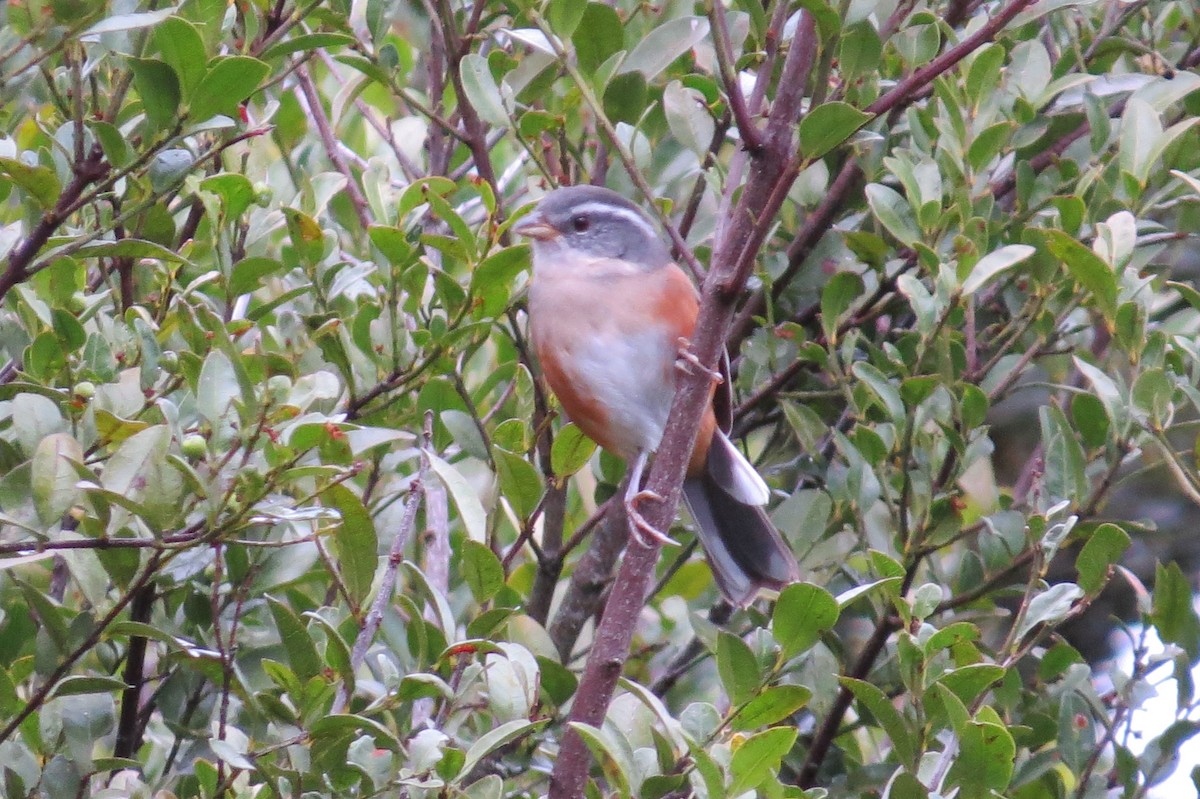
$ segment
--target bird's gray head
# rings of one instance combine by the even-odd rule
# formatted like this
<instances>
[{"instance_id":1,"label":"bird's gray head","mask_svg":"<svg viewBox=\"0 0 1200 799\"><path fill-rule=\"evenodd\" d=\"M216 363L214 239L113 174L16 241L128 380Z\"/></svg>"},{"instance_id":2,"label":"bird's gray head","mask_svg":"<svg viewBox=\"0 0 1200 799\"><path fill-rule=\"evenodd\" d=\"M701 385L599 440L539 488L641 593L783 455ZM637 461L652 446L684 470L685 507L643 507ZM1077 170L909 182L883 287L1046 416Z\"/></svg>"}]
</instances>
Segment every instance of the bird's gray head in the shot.
<instances>
[{"instance_id":1,"label":"bird's gray head","mask_svg":"<svg viewBox=\"0 0 1200 799\"><path fill-rule=\"evenodd\" d=\"M648 269L659 267L671 262L670 253L653 222L639 207L611 189L593 186L571 186L555 190L543 197L534 210L514 228L515 232L533 239L534 254L537 258L575 255L593 259L616 259Z\"/></svg>"}]
</instances>

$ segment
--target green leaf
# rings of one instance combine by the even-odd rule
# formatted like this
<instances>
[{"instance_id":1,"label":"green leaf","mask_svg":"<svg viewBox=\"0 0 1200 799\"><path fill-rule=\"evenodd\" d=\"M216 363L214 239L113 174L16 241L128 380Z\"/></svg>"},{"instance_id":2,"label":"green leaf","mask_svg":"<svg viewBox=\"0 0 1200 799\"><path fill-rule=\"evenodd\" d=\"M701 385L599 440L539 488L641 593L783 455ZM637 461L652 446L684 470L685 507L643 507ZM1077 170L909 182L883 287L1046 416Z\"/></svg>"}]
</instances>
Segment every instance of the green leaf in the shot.
<instances>
[{"instance_id":1,"label":"green leaf","mask_svg":"<svg viewBox=\"0 0 1200 799\"><path fill-rule=\"evenodd\" d=\"M448 491L458 509L460 518L469 538L474 541L485 542L487 534L487 525L486 514L475 489L456 468L430 452L428 456L432 468Z\"/></svg>"},{"instance_id":2,"label":"green leaf","mask_svg":"<svg viewBox=\"0 0 1200 799\"><path fill-rule=\"evenodd\" d=\"M298 52L314 51L320 49L328 49L352 45L357 40L349 34L330 32L316 32L292 37L276 44L261 54L262 60L268 61Z\"/></svg>"},{"instance_id":3,"label":"green leaf","mask_svg":"<svg viewBox=\"0 0 1200 799\"><path fill-rule=\"evenodd\" d=\"M178 79L183 99L188 100L206 73L208 59L203 40L197 28L190 22L180 17L173 16L163 21L155 30L153 36L153 44L160 54L164 62L169 65Z\"/></svg>"},{"instance_id":4,"label":"green leaf","mask_svg":"<svg viewBox=\"0 0 1200 799\"><path fill-rule=\"evenodd\" d=\"M1089 596L1097 595L1107 582L1111 570L1131 544L1130 536L1122 528L1110 523L1105 523L1098 526L1089 537L1077 556L1076 567L1079 575L1078 584Z\"/></svg>"},{"instance_id":5,"label":"green leaf","mask_svg":"<svg viewBox=\"0 0 1200 799\"><path fill-rule=\"evenodd\" d=\"M1193 604L1193 590L1189 579L1185 576L1177 563L1173 562L1166 565L1156 564L1151 620L1163 641L1177 644L1187 653L1192 664L1200 660L1200 622Z\"/></svg>"},{"instance_id":6,"label":"green leaf","mask_svg":"<svg viewBox=\"0 0 1200 799\"><path fill-rule=\"evenodd\" d=\"M151 12L121 14L105 18L95 23L78 35L81 38L95 38L101 34L140 29L157 25L172 15L176 10L173 7Z\"/></svg>"},{"instance_id":7,"label":"green leaf","mask_svg":"<svg viewBox=\"0 0 1200 799\"><path fill-rule=\"evenodd\" d=\"M492 550L484 544L471 540L467 540L462 543L460 569L477 603L483 603L493 598L504 587L505 579L503 566Z\"/></svg>"},{"instance_id":8,"label":"green leaf","mask_svg":"<svg viewBox=\"0 0 1200 799\"><path fill-rule=\"evenodd\" d=\"M718 671L731 703L736 706L745 703L753 697L760 687L762 679L756 658L748 645L740 638L722 630L718 636L716 651Z\"/></svg>"},{"instance_id":9,"label":"green leaf","mask_svg":"<svg viewBox=\"0 0 1200 799\"><path fill-rule=\"evenodd\" d=\"M864 288L863 280L856 272L842 271L833 275L826 283L822 290L820 303L823 329L828 340L836 340L836 334L841 317L848 311L855 300L862 295Z\"/></svg>"},{"instance_id":10,"label":"green leaf","mask_svg":"<svg viewBox=\"0 0 1200 799\"><path fill-rule=\"evenodd\" d=\"M1076 394L1071 400L1070 411L1072 424L1079 432L1083 444L1090 449L1096 449L1105 445L1108 439L1110 426L1109 419L1104 405L1100 398L1092 394Z\"/></svg>"},{"instance_id":11,"label":"green leaf","mask_svg":"<svg viewBox=\"0 0 1200 799\"><path fill-rule=\"evenodd\" d=\"M997 795L991 791L999 792L1008 787L1013 771L1016 752L1016 746L1011 733L1000 724L971 722L959 730L959 755L947 777L948 784L959 786L964 797Z\"/></svg>"},{"instance_id":12,"label":"green leaf","mask_svg":"<svg viewBox=\"0 0 1200 799\"><path fill-rule=\"evenodd\" d=\"M230 294L236 296L252 292L258 289L265 277L283 271L284 267L281 262L272 258L258 256L244 259L234 265L229 280L228 289Z\"/></svg>"},{"instance_id":13,"label":"green leaf","mask_svg":"<svg viewBox=\"0 0 1200 799\"><path fill-rule=\"evenodd\" d=\"M461 78L466 98L483 121L496 128L504 128L510 125L509 116L499 88L491 73L487 59L475 53L468 53L461 61Z\"/></svg>"},{"instance_id":14,"label":"green leaf","mask_svg":"<svg viewBox=\"0 0 1200 799\"><path fill-rule=\"evenodd\" d=\"M560 429L554 440L551 451L551 467L554 475L560 481L574 474L587 464L596 449L596 444L581 431L578 426L572 423Z\"/></svg>"},{"instance_id":15,"label":"green leaf","mask_svg":"<svg viewBox=\"0 0 1200 799\"><path fill-rule=\"evenodd\" d=\"M125 138L116 126L102 120L88 120L87 125L100 143L105 157L112 167L121 168L128 164L130 156L130 148Z\"/></svg>"},{"instance_id":16,"label":"green leaf","mask_svg":"<svg viewBox=\"0 0 1200 799\"><path fill-rule=\"evenodd\" d=\"M70 633L62 608L52 599L33 586L18 578L12 578L20 587L29 609L35 613L39 627L44 629L59 652L65 653L68 649L70 638Z\"/></svg>"},{"instance_id":17,"label":"green leaf","mask_svg":"<svg viewBox=\"0 0 1200 799\"><path fill-rule=\"evenodd\" d=\"M1163 129L1159 113L1146 102L1136 97L1131 97L1127 102L1121 120L1119 147L1120 164L1123 171L1133 176L1140 186L1145 186L1154 163L1159 141L1163 135Z\"/></svg>"},{"instance_id":18,"label":"green leaf","mask_svg":"<svg viewBox=\"0 0 1200 799\"><path fill-rule=\"evenodd\" d=\"M97 693L107 693L126 690L127 686L123 681L114 677L73 675L65 678L55 686L51 698Z\"/></svg>"},{"instance_id":19,"label":"green leaf","mask_svg":"<svg viewBox=\"0 0 1200 799\"><path fill-rule=\"evenodd\" d=\"M965 705L971 704L985 691L1003 678L1006 672L1005 668L997 664L983 663L977 663L964 666L945 673L936 682L948 689Z\"/></svg>"},{"instance_id":20,"label":"green leaf","mask_svg":"<svg viewBox=\"0 0 1200 799\"><path fill-rule=\"evenodd\" d=\"M1016 127L1012 122L1006 121L996 123L986 128L974 137L969 146L967 154L967 159L971 167L977 171L985 170L999 154L1002 149L1010 140Z\"/></svg>"},{"instance_id":21,"label":"green leaf","mask_svg":"<svg viewBox=\"0 0 1200 799\"><path fill-rule=\"evenodd\" d=\"M102 488L141 505L138 511L149 524L160 530L166 528L180 515L179 498L183 491L183 481L179 472L169 464L167 457L172 433L166 425L154 425L131 436L122 443L105 464L102 476Z\"/></svg>"},{"instance_id":22,"label":"green leaf","mask_svg":"<svg viewBox=\"0 0 1200 799\"><path fill-rule=\"evenodd\" d=\"M687 52L707 36L709 31L709 23L705 17L676 17L655 28L647 35L641 39L625 59L620 68L621 73L639 71L648 82L654 78L675 60Z\"/></svg>"},{"instance_id":23,"label":"green leaf","mask_svg":"<svg viewBox=\"0 0 1200 799\"><path fill-rule=\"evenodd\" d=\"M1040 232L1051 253L1065 264L1072 277L1084 288L1093 294L1106 318L1111 319L1115 311L1117 295L1117 283L1113 270L1091 249L1087 247L1065 232L1058 230L1047 229Z\"/></svg>"},{"instance_id":24,"label":"green leaf","mask_svg":"<svg viewBox=\"0 0 1200 799\"><path fill-rule=\"evenodd\" d=\"M84 462L83 448L75 438L64 433L52 433L40 441L33 455L31 480L34 504L40 520L47 526L57 523L74 504L79 494L76 484L78 480L76 465Z\"/></svg>"},{"instance_id":25,"label":"green leaf","mask_svg":"<svg viewBox=\"0 0 1200 799\"><path fill-rule=\"evenodd\" d=\"M396 692L397 698L403 701L409 701L421 698L438 698L453 699L455 695L454 689L442 679L433 674L417 673L404 675Z\"/></svg>"},{"instance_id":26,"label":"green leaf","mask_svg":"<svg viewBox=\"0 0 1200 799\"><path fill-rule=\"evenodd\" d=\"M268 603L276 629L288 658L288 663L302 683L321 674L322 664L319 654L306 626L288 606L273 597L267 596Z\"/></svg>"},{"instance_id":27,"label":"green leaf","mask_svg":"<svg viewBox=\"0 0 1200 799\"><path fill-rule=\"evenodd\" d=\"M893 749L903 765L910 768L914 768L917 753L914 745L916 733L911 724L907 723L892 703L891 699L878 687L868 682L848 677L841 677L839 681L843 687L851 693L855 699L880 725L892 743Z\"/></svg>"},{"instance_id":28,"label":"green leaf","mask_svg":"<svg viewBox=\"0 0 1200 799\"><path fill-rule=\"evenodd\" d=\"M455 782L471 774L477 763L493 751L522 737L544 726L545 721L533 722L521 719L516 719L499 725L477 738L468 749L463 765Z\"/></svg>"},{"instance_id":29,"label":"green leaf","mask_svg":"<svg viewBox=\"0 0 1200 799\"><path fill-rule=\"evenodd\" d=\"M1076 602L1083 597L1083 591L1073 583L1058 583L1035 596L1030 600L1026 614L1018 628L1015 640L1020 640L1040 624L1053 626L1066 618L1074 608Z\"/></svg>"},{"instance_id":30,"label":"green leaf","mask_svg":"<svg viewBox=\"0 0 1200 799\"><path fill-rule=\"evenodd\" d=\"M116 241L102 242L87 245L76 251L75 256L79 258L104 257L114 258L153 259L191 265L189 261L178 253L154 242L129 238Z\"/></svg>"},{"instance_id":31,"label":"green leaf","mask_svg":"<svg viewBox=\"0 0 1200 799\"><path fill-rule=\"evenodd\" d=\"M334 550L337 556L342 579L351 598L360 605L366 600L370 593L379 559L378 552L378 539L372 518L357 495L343 484L335 484L324 490L321 495L325 504L337 508L341 516L341 521L333 535Z\"/></svg>"},{"instance_id":32,"label":"green leaf","mask_svg":"<svg viewBox=\"0 0 1200 799\"><path fill-rule=\"evenodd\" d=\"M255 199L255 191L253 185L244 175L236 173L223 173L208 177L201 181L200 188L206 191L214 193L221 198L224 208L224 215L227 220L239 218Z\"/></svg>"},{"instance_id":33,"label":"green leaf","mask_svg":"<svg viewBox=\"0 0 1200 799\"><path fill-rule=\"evenodd\" d=\"M803 117L799 125L800 153L805 159L812 160L818 159L841 144L874 117L844 102L832 101L821 104L814 108Z\"/></svg>"},{"instance_id":34,"label":"green leaf","mask_svg":"<svg viewBox=\"0 0 1200 799\"><path fill-rule=\"evenodd\" d=\"M970 622L953 622L946 627L936 632L925 641L923 648L926 655L930 656L942 650L950 648L960 643L975 641L980 638L980 629Z\"/></svg>"},{"instance_id":35,"label":"green leaf","mask_svg":"<svg viewBox=\"0 0 1200 799\"><path fill-rule=\"evenodd\" d=\"M477 304L476 318L489 318L499 316L512 303L512 284L515 278L529 266L529 246L523 244L502 249L486 257L471 274L471 294Z\"/></svg>"},{"instance_id":36,"label":"green leaf","mask_svg":"<svg viewBox=\"0 0 1200 799\"><path fill-rule=\"evenodd\" d=\"M1086 473L1086 457L1081 445L1062 410L1054 405L1040 407L1039 412L1044 463L1043 484L1046 492L1053 498L1078 503L1086 498L1089 485Z\"/></svg>"},{"instance_id":37,"label":"green leaf","mask_svg":"<svg viewBox=\"0 0 1200 799\"><path fill-rule=\"evenodd\" d=\"M621 21L616 11L605 3L592 1L587 3L582 17L576 30L571 38L581 73L585 75L594 75L598 67L613 55L624 48L624 33Z\"/></svg>"},{"instance_id":38,"label":"green leaf","mask_svg":"<svg viewBox=\"0 0 1200 799\"><path fill-rule=\"evenodd\" d=\"M596 759L607 764L606 772L613 780L617 794L626 799L631 796L631 779L636 773L632 746L620 730L610 724L599 728L580 722L568 722L571 729L578 734Z\"/></svg>"},{"instance_id":39,"label":"green leaf","mask_svg":"<svg viewBox=\"0 0 1200 799\"><path fill-rule=\"evenodd\" d=\"M873 214L886 230L901 243L910 247L919 242L921 238L921 233L909 202L901 195L889 187L881 184L871 183L865 189L866 198Z\"/></svg>"},{"instance_id":40,"label":"green leaf","mask_svg":"<svg viewBox=\"0 0 1200 799\"><path fill-rule=\"evenodd\" d=\"M772 631L783 650L784 658L791 658L811 648L825 631L831 630L838 618L839 612L836 600L824 589L808 583L793 583L784 588L776 603L773 614Z\"/></svg>"},{"instance_id":41,"label":"green leaf","mask_svg":"<svg viewBox=\"0 0 1200 799\"><path fill-rule=\"evenodd\" d=\"M326 644L324 657L327 666L336 672L344 685L348 694L353 694L355 686L355 677L350 648L337 627L328 619L314 611L308 611L304 615L322 628L326 639Z\"/></svg>"},{"instance_id":42,"label":"green leaf","mask_svg":"<svg viewBox=\"0 0 1200 799\"><path fill-rule=\"evenodd\" d=\"M1005 246L985 256L976 262L970 273L962 284L961 291L964 296L969 296L988 283L998 275L1012 268L1031 257L1036 251L1034 247L1021 244L1014 244Z\"/></svg>"},{"instance_id":43,"label":"green leaf","mask_svg":"<svg viewBox=\"0 0 1200 799\"><path fill-rule=\"evenodd\" d=\"M1132 401L1135 408L1143 413L1151 424L1158 427L1168 420L1171 412L1171 402L1174 388L1165 371L1161 367L1147 370L1139 375L1132 388Z\"/></svg>"},{"instance_id":44,"label":"green leaf","mask_svg":"<svg viewBox=\"0 0 1200 799\"><path fill-rule=\"evenodd\" d=\"M993 43L980 48L971 59L964 88L971 103L976 106L983 98L989 97L999 82L1001 72L1007 53L1004 46Z\"/></svg>"},{"instance_id":45,"label":"green leaf","mask_svg":"<svg viewBox=\"0 0 1200 799\"><path fill-rule=\"evenodd\" d=\"M391 731L378 722L363 716L347 714L333 714L321 717L311 726L311 733L314 738L324 737L332 733L349 732L355 736L364 735L370 736L377 747L393 752L399 752L403 750L401 743Z\"/></svg>"},{"instance_id":46,"label":"green leaf","mask_svg":"<svg viewBox=\"0 0 1200 799\"><path fill-rule=\"evenodd\" d=\"M150 427L148 423L137 420L123 419L103 409L96 409L94 415L97 433L112 444L119 444L135 434Z\"/></svg>"},{"instance_id":47,"label":"green leaf","mask_svg":"<svg viewBox=\"0 0 1200 799\"><path fill-rule=\"evenodd\" d=\"M515 513L522 519L527 519L533 513L542 497L543 491L542 477L535 466L524 457L495 446L493 452L502 493L512 506Z\"/></svg>"},{"instance_id":48,"label":"green leaf","mask_svg":"<svg viewBox=\"0 0 1200 799\"><path fill-rule=\"evenodd\" d=\"M218 113L236 119L238 115L238 105L252 94L270 71L269 66L260 60L245 56L216 57L211 61L207 72L197 85L189 107L189 117L193 123L203 122Z\"/></svg>"},{"instance_id":49,"label":"green leaf","mask_svg":"<svg viewBox=\"0 0 1200 799\"><path fill-rule=\"evenodd\" d=\"M199 376L196 392L196 406L201 416L211 424L216 424L226 415L232 403L239 396L240 390L236 373L229 357L223 350L213 349L206 357Z\"/></svg>"},{"instance_id":50,"label":"green leaf","mask_svg":"<svg viewBox=\"0 0 1200 799\"><path fill-rule=\"evenodd\" d=\"M846 27L843 31L839 45L838 58L839 69L843 80L852 81L875 71L882 54L882 45L879 34L870 21L865 20Z\"/></svg>"},{"instance_id":51,"label":"green leaf","mask_svg":"<svg viewBox=\"0 0 1200 799\"><path fill-rule=\"evenodd\" d=\"M178 76L169 64L161 60L129 57L128 61L134 76L134 84L141 98L146 117L156 129L168 129L178 122L178 110L181 99L181 90Z\"/></svg>"},{"instance_id":52,"label":"green leaf","mask_svg":"<svg viewBox=\"0 0 1200 799\"><path fill-rule=\"evenodd\" d=\"M894 423L901 424L905 421L905 406L898 389L880 369L864 361L857 361L852 367L852 373L867 386L878 399Z\"/></svg>"},{"instance_id":53,"label":"green leaf","mask_svg":"<svg viewBox=\"0 0 1200 799\"><path fill-rule=\"evenodd\" d=\"M546 14L551 30L562 39L570 39L578 28L588 4L575 0L550 0Z\"/></svg>"},{"instance_id":54,"label":"green leaf","mask_svg":"<svg viewBox=\"0 0 1200 799\"><path fill-rule=\"evenodd\" d=\"M715 130L715 124L711 115L705 106L703 96L696 90L687 88L679 81L671 81L663 91L662 106L671 134L682 144L703 160L712 143Z\"/></svg>"},{"instance_id":55,"label":"green leaf","mask_svg":"<svg viewBox=\"0 0 1200 799\"><path fill-rule=\"evenodd\" d=\"M785 720L807 705L813 694L809 688L799 685L786 684L768 687L760 694L749 701L733 718L732 725L734 729L742 731L753 730Z\"/></svg>"},{"instance_id":56,"label":"green leaf","mask_svg":"<svg viewBox=\"0 0 1200 799\"><path fill-rule=\"evenodd\" d=\"M796 727L770 728L748 738L734 751L730 765L730 771L733 777L732 784L726 796L737 796L758 786L773 772L778 770L785 755L790 752L800 731Z\"/></svg>"},{"instance_id":57,"label":"green leaf","mask_svg":"<svg viewBox=\"0 0 1200 799\"><path fill-rule=\"evenodd\" d=\"M898 774L891 780L888 792L888 799L929 799L929 793L921 782L909 772L905 771Z\"/></svg>"},{"instance_id":58,"label":"green leaf","mask_svg":"<svg viewBox=\"0 0 1200 799\"><path fill-rule=\"evenodd\" d=\"M53 170L44 166L30 166L14 158L0 157L0 174L4 175L33 199L45 210L53 209L61 192L61 188Z\"/></svg>"},{"instance_id":59,"label":"green leaf","mask_svg":"<svg viewBox=\"0 0 1200 799\"><path fill-rule=\"evenodd\" d=\"M646 80L639 71L617 75L606 84L602 101L605 115L614 122L624 122L631 125L636 125L646 110L648 88Z\"/></svg>"}]
</instances>

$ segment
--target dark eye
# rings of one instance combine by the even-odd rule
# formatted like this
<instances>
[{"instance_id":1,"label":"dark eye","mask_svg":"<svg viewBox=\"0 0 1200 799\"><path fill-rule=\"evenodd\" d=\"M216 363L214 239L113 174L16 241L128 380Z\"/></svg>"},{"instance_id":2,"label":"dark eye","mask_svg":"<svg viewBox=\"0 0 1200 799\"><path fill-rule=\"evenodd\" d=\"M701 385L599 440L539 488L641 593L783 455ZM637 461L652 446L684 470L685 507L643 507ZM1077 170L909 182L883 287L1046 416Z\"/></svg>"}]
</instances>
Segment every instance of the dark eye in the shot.
<instances>
[{"instance_id":1,"label":"dark eye","mask_svg":"<svg viewBox=\"0 0 1200 799\"><path fill-rule=\"evenodd\" d=\"M586 216L578 215L572 218L571 222L573 229L577 232L584 232L588 230L590 226L590 221Z\"/></svg>"}]
</instances>

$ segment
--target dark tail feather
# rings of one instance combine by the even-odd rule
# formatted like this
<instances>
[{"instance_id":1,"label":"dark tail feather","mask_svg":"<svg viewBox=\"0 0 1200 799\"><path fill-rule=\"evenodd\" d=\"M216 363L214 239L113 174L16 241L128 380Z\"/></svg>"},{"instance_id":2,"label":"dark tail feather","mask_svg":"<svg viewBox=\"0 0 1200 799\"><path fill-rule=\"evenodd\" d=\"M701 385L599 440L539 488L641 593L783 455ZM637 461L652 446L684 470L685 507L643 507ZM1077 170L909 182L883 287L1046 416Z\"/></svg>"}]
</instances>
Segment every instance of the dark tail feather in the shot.
<instances>
[{"instance_id":1,"label":"dark tail feather","mask_svg":"<svg viewBox=\"0 0 1200 799\"><path fill-rule=\"evenodd\" d=\"M761 587L777 590L799 578L799 570L793 555L760 506L744 504L736 500L718 485L713 478L706 474L684 480L683 494L719 588L731 602L744 607L753 600Z\"/></svg>"}]
</instances>

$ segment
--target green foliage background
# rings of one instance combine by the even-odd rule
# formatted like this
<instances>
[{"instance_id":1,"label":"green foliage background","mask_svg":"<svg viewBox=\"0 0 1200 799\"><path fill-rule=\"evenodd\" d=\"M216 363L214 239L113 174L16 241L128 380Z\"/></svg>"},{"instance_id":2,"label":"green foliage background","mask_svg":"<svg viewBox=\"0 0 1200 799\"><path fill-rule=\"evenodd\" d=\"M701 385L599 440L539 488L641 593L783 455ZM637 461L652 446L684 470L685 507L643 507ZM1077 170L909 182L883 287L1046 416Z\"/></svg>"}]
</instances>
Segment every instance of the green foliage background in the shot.
<instances>
[{"instance_id":1,"label":"green foliage background","mask_svg":"<svg viewBox=\"0 0 1200 799\"><path fill-rule=\"evenodd\" d=\"M1200 503L1195 457L1200 293L1176 271L1193 249L1200 187L1200 19L1192 2L822 0L703 2L269 2L32 0L0 6L0 794L7 796L544 796L623 527L603 514L623 470L559 417L525 348L523 298L530 258L507 228L546 187L600 181L656 209L706 262L722 205L761 155L749 123L790 92L808 98L795 128L798 174L774 219L729 339L736 371L735 431L779 495L773 513L809 580L743 612L721 607L699 552L668 547L605 726L578 728L593 753L596 796L1144 796L1197 727L1190 669L1200 658L1200 631L1187 574L1161 563L1148 588L1126 571L1144 627L1130 629L1135 668L1098 692L1092 669L1055 630L1091 605L1146 522L1138 507L1106 501L1127 476L1155 468L1178 503ZM989 410L1036 391L1025 425L1038 433L1010 486L994 477ZM1178 721L1136 750L1126 725L1150 684L1175 671ZM808 85L782 85L778 69L807 13L818 37ZM1149 627L1169 645L1162 654L1144 646Z\"/></svg>"}]
</instances>

